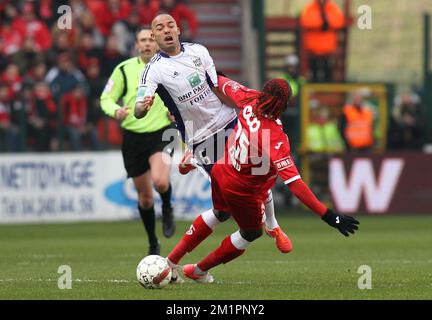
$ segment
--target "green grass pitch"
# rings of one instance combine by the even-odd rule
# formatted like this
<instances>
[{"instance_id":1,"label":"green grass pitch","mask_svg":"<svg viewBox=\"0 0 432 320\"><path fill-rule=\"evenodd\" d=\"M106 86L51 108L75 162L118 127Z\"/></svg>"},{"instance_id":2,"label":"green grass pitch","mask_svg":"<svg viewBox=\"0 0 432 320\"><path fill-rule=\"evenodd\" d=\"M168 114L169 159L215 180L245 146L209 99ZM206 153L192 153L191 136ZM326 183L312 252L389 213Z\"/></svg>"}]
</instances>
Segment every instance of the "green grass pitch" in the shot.
<instances>
[{"instance_id":1,"label":"green grass pitch","mask_svg":"<svg viewBox=\"0 0 432 320\"><path fill-rule=\"evenodd\" d=\"M228 264L219 266L212 270L216 280L213 284L199 284L189 281L182 285L171 285L161 290L146 290L137 283L135 272L137 264L147 251L146 236L140 221L123 222L29 225L0 225L0 299L162 299L167 300L190 299L411 299L432 299L432 216L359 216L361 224L359 233L346 239L311 213L279 215L280 222L293 241L294 249L292 253L282 254L278 252L271 238L265 236L255 241L244 255ZM195 262L217 246L226 235L236 231L234 221L226 221L192 253L184 257L183 263ZM57 283L61 274L57 273L59 265L69 265L72 269L72 290L59 290ZM357 271L360 265L369 265L372 269L372 290L360 290L357 285L360 275ZM166 255L188 227L190 222L178 222L177 234L171 239L162 239L162 255ZM158 221L158 233L161 234L161 225Z\"/></svg>"}]
</instances>

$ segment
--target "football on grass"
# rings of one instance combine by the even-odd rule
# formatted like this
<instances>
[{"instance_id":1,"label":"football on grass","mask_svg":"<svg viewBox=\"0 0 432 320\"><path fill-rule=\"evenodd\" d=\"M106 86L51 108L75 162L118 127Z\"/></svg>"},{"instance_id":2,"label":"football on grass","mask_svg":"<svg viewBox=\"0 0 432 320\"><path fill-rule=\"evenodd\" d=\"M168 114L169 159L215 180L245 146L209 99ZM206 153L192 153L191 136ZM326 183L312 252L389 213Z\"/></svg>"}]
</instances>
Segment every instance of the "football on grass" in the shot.
<instances>
[{"instance_id":1,"label":"football on grass","mask_svg":"<svg viewBox=\"0 0 432 320\"><path fill-rule=\"evenodd\" d=\"M150 255L143 258L138 265L136 273L137 273L137 278L141 285L148 289L159 289L165 287L170 282L172 271L167 261L164 257L157 255Z\"/></svg>"}]
</instances>

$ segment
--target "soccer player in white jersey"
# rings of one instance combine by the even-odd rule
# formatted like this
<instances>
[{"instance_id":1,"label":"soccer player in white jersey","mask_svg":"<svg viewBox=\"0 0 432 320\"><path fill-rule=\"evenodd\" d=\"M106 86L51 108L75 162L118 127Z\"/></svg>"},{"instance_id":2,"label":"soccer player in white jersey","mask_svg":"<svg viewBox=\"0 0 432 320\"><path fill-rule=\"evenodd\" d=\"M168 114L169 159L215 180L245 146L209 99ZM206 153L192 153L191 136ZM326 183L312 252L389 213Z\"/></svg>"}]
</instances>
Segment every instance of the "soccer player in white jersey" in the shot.
<instances>
[{"instance_id":1,"label":"soccer player in white jersey","mask_svg":"<svg viewBox=\"0 0 432 320\"><path fill-rule=\"evenodd\" d=\"M152 22L152 33L161 50L154 56L141 75L136 101L135 116L140 119L145 116L152 106L155 93L159 95L174 117L182 138L193 151L196 159L209 173L214 163L223 156L225 144L227 138L237 123L237 116L235 111L231 106L236 106L233 102L219 91L216 71L214 63L207 49L203 45L188 43L180 43L179 39L180 31L173 17L164 13L154 18ZM282 252L290 252L292 245L289 239L279 226L274 216L274 208L270 190L266 206L266 227L269 235L275 238L278 249ZM226 213L212 209L205 212L201 215L204 222L213 230L217 225L231 217Z\"/></svg>"}]
</instances>

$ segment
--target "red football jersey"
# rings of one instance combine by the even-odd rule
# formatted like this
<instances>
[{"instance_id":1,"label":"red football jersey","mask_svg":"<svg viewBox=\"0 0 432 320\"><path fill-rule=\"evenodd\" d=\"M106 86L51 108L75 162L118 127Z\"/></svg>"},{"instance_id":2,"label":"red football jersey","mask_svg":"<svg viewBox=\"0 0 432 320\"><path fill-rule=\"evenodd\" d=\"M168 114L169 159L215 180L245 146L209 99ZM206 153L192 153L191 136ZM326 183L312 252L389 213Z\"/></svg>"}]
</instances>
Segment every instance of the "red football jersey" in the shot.
<instances>
[{"instance_id":1,"label":"red football jersey","mask_svg":"<svg viewBox=\"0 0 432 320\"><path fill-rule=\"evenodd\" d=\"M253 105L258 101L254 100L246 104L245 100L257 94L257 92L227 78L219 76L218 80L221 91L235 102L240 109L238 116L238 122L225 147L225 157L216 164L212 171L212 176L222 182L224 190L238 194L249 195L253 194L262 199L266 199L268 190L274 186L278 175L287 184L301 178L290 154L289 140L283 129L281 120L273 120L262 117L258 118L253 114Z\"/></svg>"}]
</instances>

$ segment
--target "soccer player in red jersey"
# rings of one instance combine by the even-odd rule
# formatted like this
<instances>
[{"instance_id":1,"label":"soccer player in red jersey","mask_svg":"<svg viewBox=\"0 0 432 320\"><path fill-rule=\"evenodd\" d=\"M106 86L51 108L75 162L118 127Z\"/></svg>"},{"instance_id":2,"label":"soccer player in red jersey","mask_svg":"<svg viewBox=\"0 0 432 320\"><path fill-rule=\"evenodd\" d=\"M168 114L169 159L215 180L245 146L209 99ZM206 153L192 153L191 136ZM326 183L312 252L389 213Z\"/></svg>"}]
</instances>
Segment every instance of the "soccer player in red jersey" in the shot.
<instances>
[{"instance_id":1,"label":"soccer player in red jersey","mask_svg":"<svg viewBox=\"0 0 432 320\"><path fill-rule=\"evenodd\" d=\"M188 277L199 282L214 282L208 270L222 263L226 263L243 254L250 243L261 236L264 217L264 210L268 192L274 185L279 175L294 195L327 223L346 236L358 229L359 222L352 217L336 213L320 202L309 188L302 180L290 154L290 144L279 117L284 110L291 95L291 91L286 81L282 79L272 79L265 84L262 92L250 89L224 77L219 77L218 81L223 93L234 101L241 110L238 116L238 123L226 144L224 157L215 164L211 173L212 195L214 209L232 215L240 229L224 239L220 246L196 264L188 264L183 267L183 273ZM190 252L212 232L210 219L201 215L193 223L184 236L168 256L169 260L176 265L187 252Z\"/></svg>"}]
</instances>

